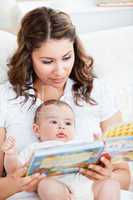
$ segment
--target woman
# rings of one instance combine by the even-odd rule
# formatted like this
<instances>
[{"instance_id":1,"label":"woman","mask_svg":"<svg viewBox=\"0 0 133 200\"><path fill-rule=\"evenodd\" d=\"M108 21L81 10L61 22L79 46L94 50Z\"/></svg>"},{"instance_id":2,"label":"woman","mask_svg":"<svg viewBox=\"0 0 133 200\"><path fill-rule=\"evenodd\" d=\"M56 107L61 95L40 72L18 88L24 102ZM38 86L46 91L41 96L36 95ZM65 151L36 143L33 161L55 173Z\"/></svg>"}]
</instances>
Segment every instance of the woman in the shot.
<instances>
[{"instance_id":1,"label":"woman","mask_svg":"<svg viewBox=\"0 0 133 200\"><path fill-rule=\"evenodd\" d=\"M41 7L30 12L23 18L18 36L18 47L9 64L9 82L2 86L0 93L0 125L3 138L7 135L11 135L15 136L19 150L36 140L31 130L32 123L35 109L44 101L51 99L60 99L65 101L71 105L76 115L76 125L77 139L84 139L89 141L93 141L93 133L98 132L103 133L112 126L122 122L121 114L118 109L110 89L101 81L95 78L92 72L93 59L85 54L85 52L75 32L75 28L67 14L49 8ZM111 162L105 158L101 159L105 166L91 165L91 170L89 169L81 172L92 180L103 180L111 177L120 183L121 188L127 189L129 185L129 173L128 164L122 163L112 166ZM1 163L0 168L2 172L3 167ZM1 152L1 160L3 156Z\"/></svg>"}]
</instances>

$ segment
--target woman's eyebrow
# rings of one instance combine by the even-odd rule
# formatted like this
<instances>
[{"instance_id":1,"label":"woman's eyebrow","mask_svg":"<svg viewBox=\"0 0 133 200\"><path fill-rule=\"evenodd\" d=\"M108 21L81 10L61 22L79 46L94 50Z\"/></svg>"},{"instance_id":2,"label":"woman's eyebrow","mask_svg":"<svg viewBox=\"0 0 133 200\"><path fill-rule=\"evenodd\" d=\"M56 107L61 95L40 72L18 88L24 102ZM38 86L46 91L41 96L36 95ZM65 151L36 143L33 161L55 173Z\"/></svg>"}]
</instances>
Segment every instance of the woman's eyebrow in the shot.
<instances>
[{"instance_id":1,"label":"woman's eyebrow","mask_svg":"<svg viewBox=\"0 0 133 200\"><path fill-rule=\"evenodd\" d=\"M53 60L55 58L49 57L45 56L47 57L43 56L39 58L42 59L46 59ZM69 51L65 54L61 57L64 57L70 54L72 51L71 50Z\"/></svg>"},{"instance_id":2,"label":"woman's eyebrow","mask_svg":"<svg viewBox=\"0 0 133 200\"><path fill-rule=\"evenodd\" d=\"M62 56L64 57L73 52L71 50L69 51L64 55Z\"/></svg>"}]
</instances>

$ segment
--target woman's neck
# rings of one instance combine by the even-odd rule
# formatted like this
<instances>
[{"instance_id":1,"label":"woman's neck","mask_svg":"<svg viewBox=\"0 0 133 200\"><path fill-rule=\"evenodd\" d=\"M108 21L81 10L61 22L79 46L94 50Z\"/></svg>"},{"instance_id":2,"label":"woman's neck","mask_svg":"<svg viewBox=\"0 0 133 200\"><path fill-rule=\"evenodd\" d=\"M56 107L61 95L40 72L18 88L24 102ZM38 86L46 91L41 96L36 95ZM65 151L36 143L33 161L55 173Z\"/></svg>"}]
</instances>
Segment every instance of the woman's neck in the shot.
<instances>
[{"instance_id":1,"label":"woman's neck","mask_svg":"<svg viewBox=\"0 0 133 200\"><path fill-rule=\"evenodd\" d=\"M40 82L39 81L35 81L34 86L34 87L36 90L36 92L37 98L42 99L40 100L44 101L52 99L60 99L61 95L62 96L64 92L64 87L62 88L56 88L49 85L44 85Z\"/></svg>"}]
</instances>

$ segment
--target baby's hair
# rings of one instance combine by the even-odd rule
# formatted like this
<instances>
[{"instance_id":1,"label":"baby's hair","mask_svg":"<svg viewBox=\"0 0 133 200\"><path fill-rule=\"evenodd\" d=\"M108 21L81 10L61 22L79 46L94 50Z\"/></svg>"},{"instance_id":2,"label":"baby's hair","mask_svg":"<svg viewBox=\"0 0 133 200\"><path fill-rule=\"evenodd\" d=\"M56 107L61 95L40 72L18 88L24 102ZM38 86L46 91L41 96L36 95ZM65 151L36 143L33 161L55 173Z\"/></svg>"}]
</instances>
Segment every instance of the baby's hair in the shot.
<instances>
[{"instance_id":1,"label":"baby's hair","mask_svg":"<svg viewBox=\"0 0 133 200\"><path fill-rule=\"evenodd\" d=\"M48 100L44 102L36 109L34 119L34 123L37 123L38 122L39 114L40 114L42 109L47 106L50 105L65 106L67 107L74 113L70 105L67 103L63 101L59 100L51 99L52 100Z\"/></svg>"}]
</instances>

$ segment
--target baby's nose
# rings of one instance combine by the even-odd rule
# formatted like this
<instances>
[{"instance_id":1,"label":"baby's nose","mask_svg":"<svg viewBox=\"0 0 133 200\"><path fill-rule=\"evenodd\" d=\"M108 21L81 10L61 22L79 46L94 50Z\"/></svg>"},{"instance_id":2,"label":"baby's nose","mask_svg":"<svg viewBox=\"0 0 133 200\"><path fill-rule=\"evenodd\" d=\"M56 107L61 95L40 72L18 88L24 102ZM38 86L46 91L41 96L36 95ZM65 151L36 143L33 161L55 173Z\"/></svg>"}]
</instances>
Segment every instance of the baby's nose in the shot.
<instances>
[{"instance_id":1,"label":"baby's nose","mask_svg":"<svg viewBox=\"0 0 133 200\"><path fill-rule=\"evenodd\" d=\"M58 127L60 129L65 129L64 125L63 124L59 124Z\"/></svg>"}]
</instances>

